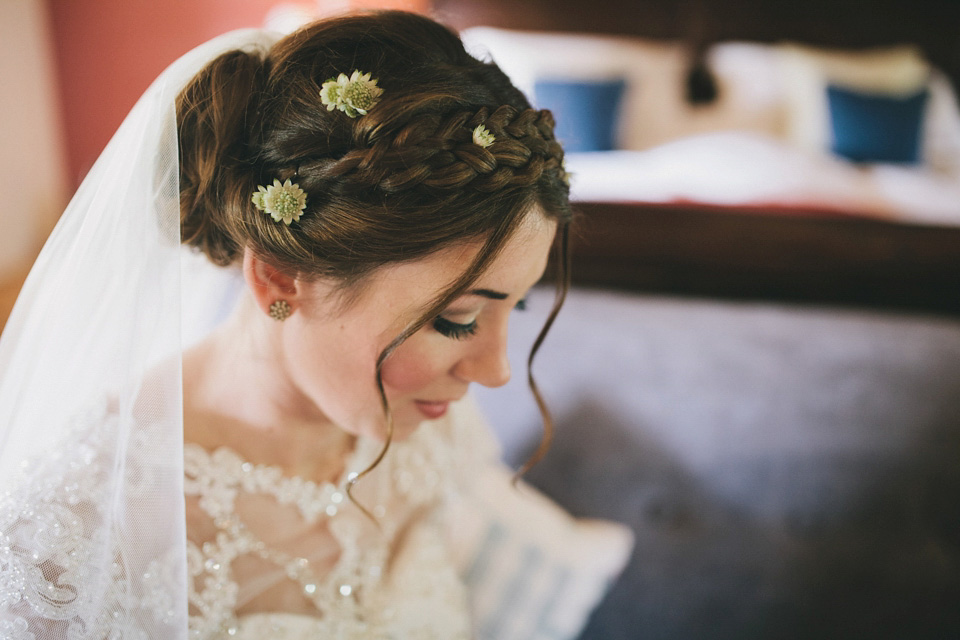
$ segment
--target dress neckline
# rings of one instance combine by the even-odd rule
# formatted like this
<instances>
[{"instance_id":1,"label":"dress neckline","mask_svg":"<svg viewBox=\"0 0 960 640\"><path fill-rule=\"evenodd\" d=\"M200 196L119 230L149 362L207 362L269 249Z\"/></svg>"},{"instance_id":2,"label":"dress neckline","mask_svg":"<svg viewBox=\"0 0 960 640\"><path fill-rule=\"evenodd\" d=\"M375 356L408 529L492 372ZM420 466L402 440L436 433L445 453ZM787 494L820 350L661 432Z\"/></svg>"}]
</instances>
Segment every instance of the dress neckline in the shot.
<instances>
[{"instance_id":1,"label":"dress neckline","mask_svg":"<svg viewBox=\"0 0 960 640\"><path fill-rule=\"evenodd\" d=\"M368 466L379 450L380 443L369 439L358 437L353 448L346 457L342 471L335 480L319 481L299 474L289 473L282 465L258 462L253 462L229 445L218 445L212 449L195 442L184 442L184 456L199 455L210 461L238 467L241 473L261 476L279 484L294 484L320 487L329 486L344 490L349 480Z\"/></svg>"}]
</instances>

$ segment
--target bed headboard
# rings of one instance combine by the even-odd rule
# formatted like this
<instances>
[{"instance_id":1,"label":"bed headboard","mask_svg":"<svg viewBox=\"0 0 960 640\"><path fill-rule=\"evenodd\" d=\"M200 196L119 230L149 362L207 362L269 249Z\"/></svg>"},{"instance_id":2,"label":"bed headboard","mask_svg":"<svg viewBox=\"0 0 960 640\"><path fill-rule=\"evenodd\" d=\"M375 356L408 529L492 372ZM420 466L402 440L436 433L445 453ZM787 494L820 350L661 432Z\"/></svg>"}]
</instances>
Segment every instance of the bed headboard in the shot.
<instances>
[{"instance_id":1,"label":"bed headboard","mask_svg":"<svg viewBox=\"0 0 960 640\"><path fill-rule=\"evenodd\" d=\"M763 42L793 41L834 48L860 49L910 43L920 47L932 63L941 68L960 88L960 3L955 0L764 0L606 0L599 2L579 0L432 0L434 15L455 28L482 25L528 30L589 32L639 36L646 38L687 41L695 52L719 41L740 40Z\"/></svg>"}]
</instances>

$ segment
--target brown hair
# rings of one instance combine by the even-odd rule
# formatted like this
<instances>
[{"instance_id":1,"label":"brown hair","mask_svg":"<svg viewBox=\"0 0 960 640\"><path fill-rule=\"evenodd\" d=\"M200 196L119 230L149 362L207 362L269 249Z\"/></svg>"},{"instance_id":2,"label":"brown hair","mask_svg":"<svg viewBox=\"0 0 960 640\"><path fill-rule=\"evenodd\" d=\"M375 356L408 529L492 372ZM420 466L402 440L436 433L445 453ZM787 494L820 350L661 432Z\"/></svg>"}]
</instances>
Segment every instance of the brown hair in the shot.
<instances>
[{"instance_id":1,"label":"brown hair","mask_svg":"<svg viewBox=\"0 0 960 640\"><path fill-rule=\"evenodd\" d=\"M464 292L481 275L526 214L535 208L558 223L558 295L550 316L530 355L530 362L562 303L569 279L566 255L571 215L561 147L554 137L551 113L535 110L496 65L470 57L455 33L425 17L405 12L387 11L344 16L314 23L277 42L268 52L232 51L212 60L182 91L177 102L180 145L181 240L200 249L214 262L223 266L237 261L246 246L267 261L302 278L329 278L341 282L346 292L381 265L416 259L465 240L483 240L481 251L459 279L379 355L377 383L388 424L387 445L393 429L379 368L394 349ZM321 104L321 83L357 69L370 73L384 93L370 113L354 119ZM291 178L307 193L307 207L300 220L286 227L255 209L250 197L257 186ZM531 386L545 419L545 437L535 458L541 456L552 434L551 421L531 376ZM482 124L496 137L487 148L473 143L472 128Z\"/></svg>"}]
</instances>

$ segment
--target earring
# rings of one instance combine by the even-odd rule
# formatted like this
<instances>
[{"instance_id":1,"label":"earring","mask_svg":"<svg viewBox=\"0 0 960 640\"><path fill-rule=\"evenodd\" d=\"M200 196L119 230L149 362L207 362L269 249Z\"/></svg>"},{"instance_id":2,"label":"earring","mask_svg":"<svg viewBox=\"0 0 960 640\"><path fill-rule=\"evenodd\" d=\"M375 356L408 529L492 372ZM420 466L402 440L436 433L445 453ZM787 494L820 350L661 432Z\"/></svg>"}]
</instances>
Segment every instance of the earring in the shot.
<instances>
[{"instance_id":1,"label":"earring","mask_svg":"<svg viewBox=\"0 0 960 640\"><path fill-rule=\"evenodd\" d=\"M281 322L285 320L291 315L292 311L288 301L282 300L277 300L272 303L269 308L269 316L274 319Z\"/></svg>"}]
</instances>

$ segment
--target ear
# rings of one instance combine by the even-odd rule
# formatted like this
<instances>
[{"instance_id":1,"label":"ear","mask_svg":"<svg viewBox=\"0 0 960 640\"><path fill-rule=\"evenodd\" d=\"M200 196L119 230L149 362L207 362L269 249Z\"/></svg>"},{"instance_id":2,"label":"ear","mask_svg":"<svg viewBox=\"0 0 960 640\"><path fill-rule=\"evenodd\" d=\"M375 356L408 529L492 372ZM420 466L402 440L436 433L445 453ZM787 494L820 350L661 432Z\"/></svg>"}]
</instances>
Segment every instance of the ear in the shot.
<instances>
[{"instance_id":1,"label":"ear","mask_svg":"<svg viewBox=\"0 0 960 640\"><path fill-rule=\"evenodd\" d=\"M269 314L270 305L279 300L285 300L290 306L292 310L296 310L303 294L302 283L295 277L285 272L254 254L252 250L248 248L244 250L243 267L244 278L258 306L264 314Z\"/></svg>"}]
</instances>

